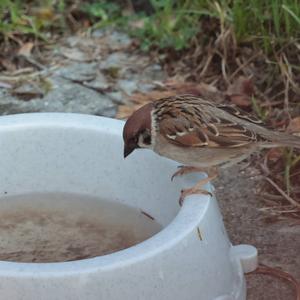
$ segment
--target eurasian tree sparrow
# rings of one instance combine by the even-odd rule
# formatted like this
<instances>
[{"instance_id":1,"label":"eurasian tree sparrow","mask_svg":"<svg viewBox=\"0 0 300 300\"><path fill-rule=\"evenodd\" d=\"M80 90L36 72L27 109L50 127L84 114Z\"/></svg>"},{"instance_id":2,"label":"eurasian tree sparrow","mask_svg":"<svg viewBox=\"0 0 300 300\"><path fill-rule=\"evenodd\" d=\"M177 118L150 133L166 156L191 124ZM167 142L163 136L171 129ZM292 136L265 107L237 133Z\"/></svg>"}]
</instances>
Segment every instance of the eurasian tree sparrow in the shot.
<instances>
[{"instance_id":1,"label":"eurasian tree sparrow","mask_svg":"<svg viewBox=\"0 0 300 300\"><path fill-rule=\"evenodd\" d=\"M196 171L207 170L213 167L219 167L223 168L242 161L256 151L265 148L280 147L284 146L300 148L300 138L295 136L270 130L264 127L262 122L249 114L242 111L234 106L213 103L196 96L188 95L181 95L161 99L147 104L133 113L126 122L123 130L124 148L124 158L138 148L149 148L160 155L174 160L186 166L174 174L174 176ZM214 175L200 181L195 187L182 191L180 202L189 194L200 192L208 193L200 189L202 185L216 176Z\"/></svg>"}]
</instances>

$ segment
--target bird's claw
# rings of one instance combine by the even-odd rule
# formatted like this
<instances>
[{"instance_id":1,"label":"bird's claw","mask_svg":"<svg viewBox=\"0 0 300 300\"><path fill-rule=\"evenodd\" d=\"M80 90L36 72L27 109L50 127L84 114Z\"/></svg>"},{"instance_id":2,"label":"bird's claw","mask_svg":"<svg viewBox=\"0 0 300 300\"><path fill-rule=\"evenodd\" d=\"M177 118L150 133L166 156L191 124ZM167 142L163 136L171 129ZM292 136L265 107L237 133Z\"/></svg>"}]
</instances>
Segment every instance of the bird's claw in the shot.
<instances>
[{"instance_id":1,"label":"bird's claw","mask_svg":"<svg viewBox=\"0 0 300 300\"><path fill-rule=\"evenodd\" d=\"M186 167L184 166L179 166L176 168L180 169L176 171L171 177L171 181L173 181L173 179L177 176L181 176L185 174L184 168Z\"/></svg>"},{"instance_id":2,"label":"bird's claw","mask_svg":"<svg viewBox=\"0 0 300 300\"><path fill-rule=\"evenodd\" d=\"M185 197L189 195L197 194L210 195L208 196L213 197L213 194L210 192L206 190L198 188L192 188L188 189L185 189L181 190L181 194L179 200L179 205L182 206L184 201Z\"/></svg>"}]
</instances>

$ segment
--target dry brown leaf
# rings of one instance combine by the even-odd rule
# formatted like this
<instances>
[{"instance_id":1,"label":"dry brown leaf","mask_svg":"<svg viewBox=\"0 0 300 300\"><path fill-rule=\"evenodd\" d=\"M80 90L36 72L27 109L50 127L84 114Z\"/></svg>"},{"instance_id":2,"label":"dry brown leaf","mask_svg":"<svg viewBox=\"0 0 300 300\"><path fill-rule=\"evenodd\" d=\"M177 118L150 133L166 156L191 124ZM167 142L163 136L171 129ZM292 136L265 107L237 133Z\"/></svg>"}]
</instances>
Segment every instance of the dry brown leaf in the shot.
<instances>
[{"instance_id":1,"label":"dry brown leaf","mask_svg":"<svg viewBox=\"0 0 300 300\"><path fill-rule=\"evenodd\" d=\"M241 76L236 80L235 80L233 84L229 85L226 94L230 98L231 102L239 106L243 107L247 107L251 106L251 97L254 93L254 88L251 79L248 79L242 76Z\"/></svg>"},{"instance_id":2,"label":"dry brown leaf","mask_svg":"<svg viewBox=\"0 0 300 300\"><path fill-rule=\"evenodd\" d=\"M155 90L146 94L144 93L137 93L133 94L130 98L131 101L137 104L145 104L149 102L157 100L161 98L172 96L176 94L174 91L161 91Z\"/></svg>"},{"instance_id":3,"label":"dry brown leaf","mask_svg":"<svg viewBox=\"0 0 300 300\"><path fill-rule=\"evenodd\" d=\"M173 91L177 94L191 94L197 96L203 97L209 99L214 100L218 102L225 99L221 92L216 89L217 88L212 85L202 83L180 82L172 81L168 81L165 83L165 87L172 90Z\"/></svg>"},{"instance_id":4,"label":"dry brown leaf","mask_svg":"<svg viewBox=\"0 0 300 300\"><path fill-rule=\"evenodd\" d=\"M134 108L130 106L122 105L118 107L118 111L116 115L116 118L121 119L127 119L133 112L134 111L143 105L138 106L134 106Z\"/></svg>"},{"instance_id":5,"label":"dry brown leaf","mask_svg":"<svg viewBox=\"0 0 300 300\"><path fill-rule=\"evenodd\" d=\"M297 117L291 120L287 128L287 132L292 133L298 133L297 135L299 134L300 136L300 116L298 117Z\"/></svg>"},{"instance_id":6,"label":"dry brown leaf","mask_svg":"<svg viewBox=\"0 0 300 300\"><path fill-rule=\"evenodd\" d=\"M30 57L33 49L34 45L32 42L28 42L24 44L20 47L20 48L17 53L17 55L26 57Z\"/></svg>"},{"instance_id":7,"label":"dry brown leaf","mask_svg":"<svg viewBox=\"0 0 300 300\"><path fill-rule=\"evenodd\" d=\"M269 150L267 154L267 157L269 161L276 162L282 157L283 153L283 149L279 148L273 148Z\"/></svg>"},{"instance_id":8,"label":"dry brown leaf","mask_svg":"<svg viewBox=\"0 0 300 300\"><path fill-rule=\"evenodd\" d=\"M162 98L182 94L191 94L196 96L200 96L210 100L219 102L225 98L214 86L203 83L198 84L196 83L185 82L181 82L170 80L166 82L159 85L160 90L154 90L146 94L144 93L136 93L131 95L129 99L132 105L128 106L124 105L119 106L117 114L117 118L123 119L128 117L136 110L143 105L149 102Z\"/></svg>"},{"instance_id":9,"label":"dry brown leaf","mask_svg":"<svg viewBox=\"0 0 300 300\"><path fill-rule=\"evenodd\" d=\"M164 97L168 97L176 94L175 93L174 91L159 91L155 90L146 94L142 93L135 93L131 95L129 99L132 104L133 105L121 105L118 107L118 111L116 115L116 118L123 119L127 118L136 110L147 103Z\"/></svg>"},{"instance_id":10,"label":"dry brown leaf","mask_svg":"<svg viewBox=\"0 0 300 300\"><path fill-rule=\"evenodd\" d=\"M251 104L250 98L248 96L244 95L233 95L229 96L231 102L236 105L242 107L249 107Z\"/></svg>"}]
</instances>

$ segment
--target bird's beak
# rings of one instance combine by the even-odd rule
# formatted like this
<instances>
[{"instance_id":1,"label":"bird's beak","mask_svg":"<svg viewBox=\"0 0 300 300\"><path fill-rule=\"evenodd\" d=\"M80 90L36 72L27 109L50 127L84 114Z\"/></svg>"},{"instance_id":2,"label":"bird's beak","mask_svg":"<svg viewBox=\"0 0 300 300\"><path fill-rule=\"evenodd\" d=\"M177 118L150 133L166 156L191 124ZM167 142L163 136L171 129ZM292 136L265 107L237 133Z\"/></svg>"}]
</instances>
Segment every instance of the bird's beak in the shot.
<instances>
[{"instance_id":1,"label":"bird's beak","mask_svg":"<svg viewBox=\"0 0 300 300\"><path fill-rule=\"evenodd\" d=\"M124 148L124 158L125 158L130 154L137 148L136 145L126 145L125 143Z\"/></svg>"}]
</instances>

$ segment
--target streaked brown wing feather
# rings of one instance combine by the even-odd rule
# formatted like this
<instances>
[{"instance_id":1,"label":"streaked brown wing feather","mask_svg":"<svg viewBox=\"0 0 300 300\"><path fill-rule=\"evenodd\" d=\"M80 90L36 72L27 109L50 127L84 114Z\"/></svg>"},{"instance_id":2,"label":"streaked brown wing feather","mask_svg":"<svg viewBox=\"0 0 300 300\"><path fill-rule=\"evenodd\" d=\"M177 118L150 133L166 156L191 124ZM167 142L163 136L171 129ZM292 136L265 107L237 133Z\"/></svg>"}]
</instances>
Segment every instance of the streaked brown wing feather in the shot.
<instances>
[{"instance_id":1,"label":"streaked brown wing feather","mask_svg":"<svg viewBox=\"0 0 300 300\"><path fill-rule=\"evenodd\" d=\"M241 119L243 119L255 124L260 125L264 125L264 122L252 115L244 111L237 107L232 105L218 104L216 107L225 111L232 115Z\"/></svg>"},{"instance_id":2,"label":"streaked brown wing feather","mask_svg":"<svg viewBox=\"0 0 300 300\"><path fill-rule=\"evenodd\" d=\"M256 141L256 134L244 126L236 123L227 119L222 119L201 110L201 104L196 106L194 101L190 106L187 102L181 101L168 101L168 103L161 103L159 107L160 111L159 119L160 127L160 133L166 137L171 143L186 147L206 147L210 148L223 147L241 147ZM246 115L242 115L240 111L226 106L226 109L236 116L249 120L251 119ZM255 121L253 117L253 122L259 122L259 120Z\"/></svg>"},{"instance_id":3,"label":"streaked brown wing feather","mask_svg":"<svg viewBox=\"0 0 300 300\"><path fill-rule=\"evenodd\" d=\"M208 141L208 137L200 131L195 131L193 126L191 122L187 119L183 117L177 118L170 118L163 119L160 123L160 134L161 134L172 143L183 146L188 147L198 147L202 146L207 145Z\"/></svg>"}]
</instances>

